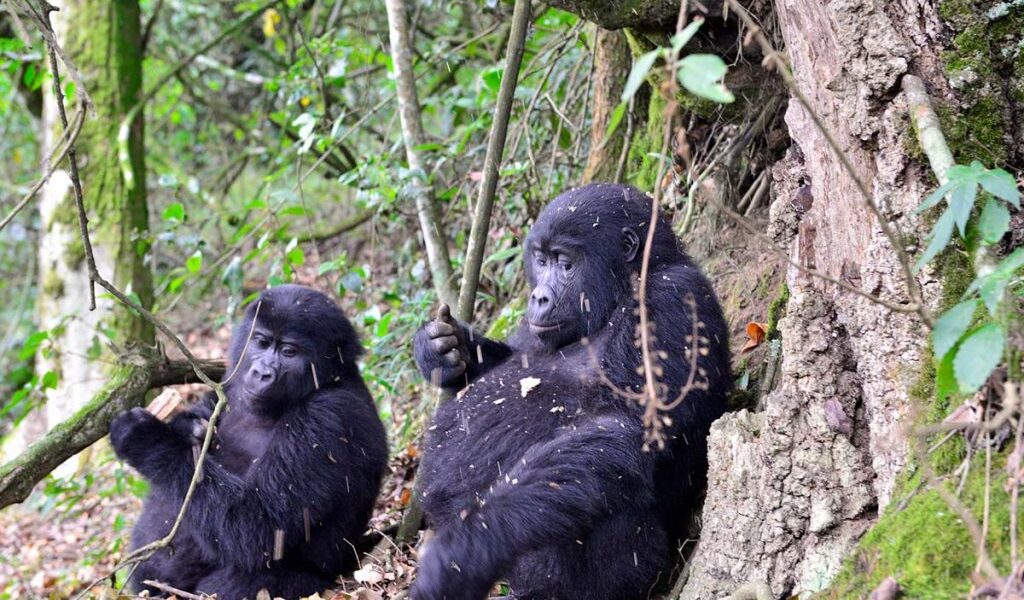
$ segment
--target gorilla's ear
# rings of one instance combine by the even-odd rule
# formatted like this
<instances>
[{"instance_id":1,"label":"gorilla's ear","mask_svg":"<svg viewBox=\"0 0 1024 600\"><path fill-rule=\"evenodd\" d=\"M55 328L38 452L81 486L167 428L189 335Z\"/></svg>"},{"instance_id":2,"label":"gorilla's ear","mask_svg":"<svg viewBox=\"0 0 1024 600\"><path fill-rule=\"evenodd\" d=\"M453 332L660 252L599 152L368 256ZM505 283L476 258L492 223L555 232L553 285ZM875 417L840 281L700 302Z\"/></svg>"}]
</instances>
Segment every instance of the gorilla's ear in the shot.
<instances>
[{"instance_id":1,"label":"gorilla's ear","mask_svg":"<svg viewBox=\"0 0 1024 600\"><path fill-rule=\"evenodd\" d=\"M635 230L630 227L623 227L622 232L622 239L624 258L625 262L628 263L632 262L637 255L640 247L639 237L635 231Z\"/></svg>"}]
</instances>

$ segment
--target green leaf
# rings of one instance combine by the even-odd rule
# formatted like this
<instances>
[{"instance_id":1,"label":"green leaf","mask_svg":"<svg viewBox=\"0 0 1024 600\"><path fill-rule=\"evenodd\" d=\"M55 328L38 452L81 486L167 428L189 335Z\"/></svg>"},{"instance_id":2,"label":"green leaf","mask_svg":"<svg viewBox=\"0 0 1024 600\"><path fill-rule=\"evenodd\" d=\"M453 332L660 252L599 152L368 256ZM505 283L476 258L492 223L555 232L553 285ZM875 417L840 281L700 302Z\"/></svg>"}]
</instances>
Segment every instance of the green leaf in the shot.
<instances>
[{"instance_id":1,"label":"green leaf","mask_svg":"<svg viewBox=\"0 0 1024 600\"><path fill-rule=\"evenodd\" d=\"M949 202L949 210L953 213L955 223L960 233L961 237L965 237L965 229L973 208L977 192L977 185L972 182L958 185L952 190Z\"/></svg>"},{"instance_id":2,"label":"green leaf","mask_svg":"<svg viewBox=\"0 0 1024 600\"><path fill-rule=\"evenodd\" d=\"M931 233L931 240L926 250L915 266L915 270L919 270L941 252L945 249L952 237L954 225L954 219L952 210L947 209L942 215L936 223Z\"/></svg>"},{"instance_id":3,"label":"green leaf","mask_svg":"<svg viewBox=\"0 0 1024 600\"><path fill-rule=\"evenodd\" d=\"M161 218L165 221L178 222L184 222L185 218L185 213L183 205L180 203L175 202L168 206L164 211Z\"/></svg>"},{"instance_id":4,"label":"green leaf","mask_svg":"<svg viewBox=\"0 0 1024 600\"><path fill-rule=\"evenodd\" d=\"M1018 248L1001 261L998 265L995 272L997 273L1004 274L1009 277L1010 276L1024 265L1024 248Z\"/></svg>"},{"instance_id":5,"label":"green leaf","mask_svg":"<svg viewBox=\"0 0 1024 600\"><path fill-rule=\"evenodd\" d=\"M672 36L671 41L671 46L674 53L678 53L694 36L704 21L702 18L697 18L690 23L680 32Z\"/></svg>"},{"instance_id":6,"label":"green leaf","mask_svg":"<svg viewBox=\"0 0 1024 600\"><path fill-rule=\"evenodd\" d=\"M186 260L186 268L191 273L197 273L201 270L203 261L203 256L201 251L198 250Z\"/></svg>"},{"instance_id":7,"label":"green leaf","mask_svg":"<svg viewBox=\"0 0 1024 600\"><path fill-rule=\"evenodd\" d=\"M493 68L484 72L482 78L485 84L492 92L497 93L499 90L501 81L503 74L503 68Z\"/></svg>"},{"instance_id":8,"label":"green leaf","mask_svg":"<svg viewBox=\"0 0 1024 600\"><path fill-rule=\"evenodd\" d=\"M1000 169L987 170L978 176L978 183L989 193L1008 202L1017 208L1020 208L1020 195L1017 189L1016 182L1013 176L1004 170Z\"/></svg>"},{"instance_id":9,"label":"green leaf","mask_svg":"<svg viewBox=\"0 0 1024 600\"><path fill-rule=\"evenodd\" d=\"M620 102L614 110L609 120L609 122L604 135L604 139L607 140L616 130L625 114L625 112L628 104Z\"/></svg>"},{"instance_id":10,"label":"green leaf","mask_svg":"<svg viewBox=\"0 0 1024 600\"><path fill-rule=\"evenodd\" d=\"M990 374L1002 360L1005 339L1005 335L1001 326L996 323L988 323L975 331L964 340L956 354L953 364L954 371L961 393L972 393L978 390L985 382Z\"/></svg>"},{"instance_id":11,"label":"green leaf","mask_svg":"<svg viewBox=\"0 0 1024 600\"><path fill-rule=\"evenodd\" d=\"M655 62L664 52L660 48L646 53L637 58L634 62L633 67L628 77L622 93L621 102L626 103L630 100L644 82L648 74Z\"/></svg>"},{"instance_id":12,"label":"green leaf","mask_svg":"<svg viewBox=\"0 0 1024 600\"><path fill-rule=\"evenodd\" d=\"M950 180L937 189L925 199L923 203L914 211L918 214L938 204L943 198L957 183L956 181Z\"/></svg>"},{"instance_id":13,"label":"green leaf","mask_svg":"<svg viewBox=\"0 0 1024 600\"><path fill-rule=\"evenodd\" d=\"M43 376L41 383L41 389L56 389L59 381L57 373L53 371L47 371Z\"/></svg>"},{"instance_id":14,"label":"green leaf","mask_svg":"<svg viewBox=\"0 0 1024 600\"><path fill-rule=\"evenodd\" d=\"M502 261L520 255L522 252L522 246L514 246L494 253L486 258L483 264L487 264L494 262Z\"/></svg>"},{"instance_id":15,"label":"green leaf","mask_svg":"<svg viewBox=\"0 0 1024 600\"><path fill-rule=\"evenodd\" d=\"M719 56L708 54L692 54L685 57L679 62L677 72L678 80L687 90L696 95L720 103L730 103L735 100L734 96L729 92L721 81L727 72L727 68L723 60Z\"/></svg>"},{"instance_id":16,"label":"green leaf","mask_svg":"<svg viewBox=\"0 0 1024 600\"><path fill-rule=\"evenodd\" d=\"M932 334L934 353L937 359L942 360L968 329L978 305L978 299L971 299L954 306L937 319Z\"/></svg>"},{"instance_id":17,"label":"green leaf","mask_svg":"<svg viewBox=\"0 0 1024 600\"><path fill-rule=\"evenodd\" d=\"M990 197L984 207L979 218L978 226L982 241L987 245L991 245L999 242L1008 230L1011 217L1007 208L1004 204Z\"/></svg>"},{"instance_id":18,"label":"green leaf","mask_svg":"<svg viewBox=\"0 0 1024 600\"><path fill-rule=\"evenodd\" d=\"M1009 282L1009 277L998 272L994 272L985 277L979 287L979 294L984 302L990 314L995 316L996 311L1004 296L1005 290Z\"/></svg>"}]
</instances>

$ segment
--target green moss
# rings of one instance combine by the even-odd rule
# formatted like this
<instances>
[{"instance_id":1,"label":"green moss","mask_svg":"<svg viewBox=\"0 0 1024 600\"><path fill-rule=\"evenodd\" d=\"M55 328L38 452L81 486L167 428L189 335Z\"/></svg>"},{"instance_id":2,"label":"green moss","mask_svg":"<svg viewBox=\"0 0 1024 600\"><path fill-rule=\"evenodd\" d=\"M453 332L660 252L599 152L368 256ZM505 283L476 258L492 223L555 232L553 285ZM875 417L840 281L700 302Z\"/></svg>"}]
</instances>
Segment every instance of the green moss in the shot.
<instances>
[{"instance_id":1,"label":"green moss","mask_svg":"<svg viewBox=\"0 0 1024 600\"><path fill-rule=\"evenodd\" d=\"M993 20L985 13L999 3L993 0L944 0L940 5L940 14L954 33L951 46L941 54L946 73L957 92L958 106L940 105L936 107L945 134L957 161L964 164L978 158L988 164L1003 164L1008 158L1007 137L1013 126L1006 116L1021 107L1010 104L1024 102L1024 64L1019 53L1003 53L1007 45L1015 43L1024 27L1024 10L1012 10L1002 17Z\"/></svg>"},{"instance_id":2,"label":"green moss","mask_svg":"<svg viewBox=\"0 0 1024 600\"><path fill-rule=\"evenodd\" d=\"M646 127L635 133L630 148L628 160L629 168L626 174L631 176L631 183L642 190L652 190L655 186L660 160L656 157L661 151L662 142L664 135L664 114L667 103L660 93L654 92L651 96Z\"/></svg>"},{"instance_id":3,"label":"green moss","mask_svg":"<svg viewBox=\"0 0 1024 600\"><path fill-rule=\"evenodd\" d=\"M72 270L78 269L83 263L86 257L84 243L78 233L69 241L64 249L64 254L63 258L66 265Z\"/></svg>"},{"instance_id":4,"label":"green moss","mask_svg":"<svg viewBox=\"0 0 1024 600\"><path fill-rule=\"evenodd\" d=\"M64 280L52 269L48 269L44 275L42 284L44 295L54 298L59 298L63 296L64 292Z\"/></svg>"},{"instance_id":5,"label":"green moss","mask_svg":"<svg viewBox=\"0 0 1024 600\"><path fill-rule=\"evenodd\" d=\"M918 476L909 479L892 507L862 539L855 554L848 560L827 597L834 598L866 597L886 577L893 576L903 589L903 597L937 599L964 598L969 588L976 560L976 549L966 527L934 489L923 489ZM1009 527L1009 496L1003 488L1005 456L993 456L991 472L989 526L986 545L990 557L1001 572L1008 571ZM982 453L973 460L960 500L970 508L978 522L982 521L985 491L985 457ZM959 480L955 478L942 485L953 486ZM1018 531L1024 534L1024 524L1018 522ZM905 509L895 510L905 503Z\"/></svg>"},{"instance_id":6,"label":"green moss","mask_svg":"<svg viewBox=\"0 0 1024 600\"><path fill-rule=\"evenodd\" d=\"M778 323L788 303L790 296L788 286L784 280L780 285L776 296L769 305L767 313L767 324L766 337L769 339L775 339L779 337L778 328Z\"/></svg>"},{"instance_id":7,"label":"green moss","mask_svg":"<svg viewBox=\"0 0 1024 600\"><path fill-rule=\"evenodd\" d=\"M979 96L972 105L956 108L941 103L936 105L936 110L949 145L957 162L963 164L979 159L988 164L1003 164L1008 156L1006 135L1007 127L1003 117L1005 107L1004 100L996 94Z\"/></svg>"}]
</instances>

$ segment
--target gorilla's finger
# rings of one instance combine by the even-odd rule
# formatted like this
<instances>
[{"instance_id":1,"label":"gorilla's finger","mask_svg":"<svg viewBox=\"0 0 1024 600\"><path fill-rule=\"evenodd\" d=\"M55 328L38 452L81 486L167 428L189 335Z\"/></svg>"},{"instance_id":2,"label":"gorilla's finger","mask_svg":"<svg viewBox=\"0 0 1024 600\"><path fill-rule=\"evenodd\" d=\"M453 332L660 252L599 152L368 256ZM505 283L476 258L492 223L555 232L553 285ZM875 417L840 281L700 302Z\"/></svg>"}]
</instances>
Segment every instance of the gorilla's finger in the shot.
<instances>
[{"instance_id":1,"label":"gorilla's finger","mask_svg":"<svg viewBox=\"0 0 1024 600\"><path fill-rule=\"evenodd\" d=\"M462 361L462 356L458 349L454 348L444 354L443 358L446 365L452 367L456 366L460 362Z\"/></svg>"},{"instance_id":2,"label":"gorilla's finger","mask_svg":"<svg viewBox=\"0 0 1024 600\"><path fill-rule=\"evenodd\" d=\"M452 318L449 305L444 303L439 306L437 316L438 320L445 322L451 322Z\"/></svg>"},{"instance_id":3,"label":"gorilla's finger","mask_svg":"<svg viewBox=\"0 0 1024 600\"><path fill-rule=\"evenodd\" d=\"M430 338L437 338L443 336L455 336L456 331L453 325L439 321L432 321L426 325L425 330Z\"/></svg>"},{"instance_id":4,"label":"gorilla's finger","mask_svg":"<svg viewBox=\"0 0 1024 600\"><path fill-rule=\"evenodd\" d=\"M431 349L439 355L443 355L457 348L458 344L457 338L454 336L445 336L439 337L431 341Z\"/></svg>"}]
</instances>

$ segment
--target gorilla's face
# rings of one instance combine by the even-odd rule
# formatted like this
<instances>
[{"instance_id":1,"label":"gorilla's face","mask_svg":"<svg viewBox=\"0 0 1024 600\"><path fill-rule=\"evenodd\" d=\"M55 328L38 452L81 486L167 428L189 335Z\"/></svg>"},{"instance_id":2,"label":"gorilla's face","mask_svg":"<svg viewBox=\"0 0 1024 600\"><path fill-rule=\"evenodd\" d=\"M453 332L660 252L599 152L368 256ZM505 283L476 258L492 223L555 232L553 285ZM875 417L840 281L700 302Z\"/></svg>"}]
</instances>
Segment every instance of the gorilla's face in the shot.
<instances>
[{"instance_id":1,"label":"gorilla's face","mask_svg":"<svg viewBox=\"0 0 1024 600\"><path fill-rule=\"evenodd\" d=\"M616 229L592 227L583 236L576 227L552 227L542 217L527 239L525 250L526 271L531 288L526 318L530 332L552 350L577 342L584 337L594 335L605 325L628 278L629 263L635 255L640 241L631 228Z\"/></svg>"},{"instance_id":2,"label":"gorilla's face","mask_svg":"<svg viewBox=\"0 0 1024 600\"><path fill-rule=\"evenodd\" d=\"M243 362L237 376L241 378L240 387L246 399L257 413L274 413L285 408L291 399L299 400L315 389L315 375L312 370L311 350L300 336L283 332L277 332L257 322L245 352Z\"/></svg>"}]
</instances>

